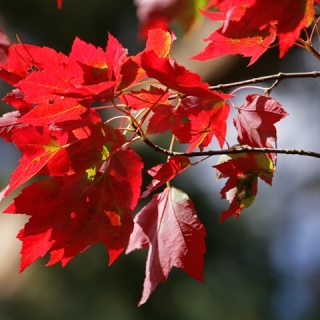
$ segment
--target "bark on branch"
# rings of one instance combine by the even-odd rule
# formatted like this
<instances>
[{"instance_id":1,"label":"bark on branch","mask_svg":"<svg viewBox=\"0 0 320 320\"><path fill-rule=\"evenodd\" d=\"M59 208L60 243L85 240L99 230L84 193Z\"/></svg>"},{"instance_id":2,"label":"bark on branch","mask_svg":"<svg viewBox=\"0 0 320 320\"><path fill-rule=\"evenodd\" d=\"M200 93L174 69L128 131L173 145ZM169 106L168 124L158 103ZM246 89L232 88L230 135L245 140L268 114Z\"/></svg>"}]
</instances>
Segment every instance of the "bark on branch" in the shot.
<instances>
[{"instance_id":1,"label":"bark on branch","mask_svg":"<svg viewBox=\"0 0 320 320\"><path fill-rule=\"evenodd\" d=\"M233 148L218 150L213 150L194 152L174 152L160 147L156 145L151 141L146 138L142 140L152 148L156 151L169 156L183 156L190 157L213 156L227 154L236 154L245 152L250 153L262 153L283 154L294 155L307 156L316 158L320 158L320 153L315 152L306 150L296 149L285 149L263 148L256 148L248 146L238 146Z\"/></svg>"}]
</instances>

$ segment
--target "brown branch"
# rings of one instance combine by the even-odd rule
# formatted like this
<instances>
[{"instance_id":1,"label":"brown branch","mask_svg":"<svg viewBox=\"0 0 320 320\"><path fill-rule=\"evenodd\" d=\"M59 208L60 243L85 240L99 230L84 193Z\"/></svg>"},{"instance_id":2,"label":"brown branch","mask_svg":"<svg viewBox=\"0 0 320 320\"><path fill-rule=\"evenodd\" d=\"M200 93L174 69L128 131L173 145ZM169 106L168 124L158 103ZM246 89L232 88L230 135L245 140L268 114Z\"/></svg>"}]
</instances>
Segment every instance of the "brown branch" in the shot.
<instances>
[{"instance_id":1,"label":"brown branch","mask_svg":"<svg viewBox=\"0 0 320 320\"><path fill-rule=\"evenodd\" d=\"M212 150L197 152L192 152L188 153L184 152L174 152L160 147L156 145L147 138L139 134L144 142L156 151L169 156L183 156L190 157L213 156L227 154L236 154L245 152L256 153L263 153L296 155L307 156L316 158L320 158L320 153L310 151L306 150L296 149L285 149L263 148L255 148L248 146L241 146L228 149L220 150ZM234 87L247 85L261 82L265 82L271 80L276 80L272 86L266 90L266 93L270 93L273 88L278 85L281 80L291 78L315 78L320 77L320 71L311 71L313 72L291 73L280 73L272 75L260 77L242 81L218 85L209 87L210 90L219 90L226 89ZM176 98L178 96L175 94L170 97L170 99Z\"/></svg>"},{"instance_id":2,"label":"brown branch","mask_svg":"<svg viewBox=\"0 0 320 320\"><path fill-rule=\"evenodd\" d=\"M220 150L213 150L194 152L175 152L167 150L156 145L148 139L146 137L143 141L152 148L156 151L169 156L184 156L188 157L209 156L213 156L227 154L236 154L245 152L250 153L264 153L283 154L294 155L307 156L316 158L320 158L320 153L305 150L297 149L284 149L262 148L255 148L248 146L240 146L228 149Z\"/></svg>"},{"instance_id":3,"label":"brown branch","mask_svg":"<svg viewBox=\"0 0 320 320\"><path fill-rule=\"evenodd\" d=\"M280 73L272 75L260 77L242 81L224 84L220 84L215 86L210 86L209 89L212 90L220 90L241 86L258 83L261 82L265 82L271 80L277 80L277 85L281 80L291 78L315 78L320 77L320 71L311 71L313 72L292 73Z\"/></svg>"}]
</instances>

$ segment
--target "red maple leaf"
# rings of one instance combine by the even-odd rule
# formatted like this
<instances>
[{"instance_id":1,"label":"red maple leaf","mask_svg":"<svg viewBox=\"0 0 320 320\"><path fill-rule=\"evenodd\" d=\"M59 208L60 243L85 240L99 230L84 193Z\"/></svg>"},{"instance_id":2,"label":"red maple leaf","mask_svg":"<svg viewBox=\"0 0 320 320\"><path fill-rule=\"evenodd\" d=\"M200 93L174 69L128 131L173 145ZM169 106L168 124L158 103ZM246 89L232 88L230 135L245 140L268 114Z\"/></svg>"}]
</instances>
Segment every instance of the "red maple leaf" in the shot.
<instances>
[{"instance_id":1,"label":"red maple leaf","mask_svg":"<svg viewBox=\"0 0 320 320\"><path fill-rule=\"evenodd\" d=\"M228 117L230 109L229 105L223 100L218 101L216 100L204 99L192 96L187 96L181 100L181 102L178 107L167 104L158 104L152 108L153 114L149 121L147 129L147 133L151 134L162 133L169 130L174 134L181 143L186 144L190 144L187 150L188 153L198 147L202 150L211 143L213 136L216 136L221 148L224 145L227 126L226 121Z\"/></svg>"},{"instance_id":2,"label":"red maple leaf","mask_svg":"<svg viewBox=\"0 0 320 320\"><path fill-rule=\"evenodd\" d=\"M79 74L81 79L78 83L85 84L96 84L105 81L109 80L109 72L107 62L107 58L105 53L102 48L95 46L80 39L76 37L72 45L71 51L69 55L69 63L68 68L76 70L78 69L82 69L82 73Z\"/></svg>"},{"instance_id":3,"label":"red maple leaf","mask_svg":"<svg viewBox=\"0 0 320 320\"><path fill-rule=\"evenodd\" d=\"M67 187L63 188L58 197L59 203L55 209L57 213L54 218L55 224L52 231L52 237L55 241L51 251L51 258L47 265L52 265L60 261L64 265L74 257L85 250L94 243L103 242L109 252L109 265L111 265L119 256L127 244L133 227L132 218L132 211L130 208L131 200L133 196L130 184L124 181L119 181L111 175L97 173L95 177L89 176L90 182L86 184L83 179L77 183L66 181ZM57 259L57 251L63 254Z\"/></svg>"},{"instance_id":4,"label":"red maple leaf","mask_svg":"<svg viewBox=\"0 0 320 320\"><path fill-rule=\"evenodd\" d=\"M132 218L132 211L136 205L140 196L140 188L142 180L141 171L143 164L139 156L132 150L127 147L121 147L126 141L120 132L105 124L98 123L81 128L72 131L81 144L71 144L75 149L68 149L68 171L61 172L64 160L60 158L52 164L49 159L46 164L49 174L59 175L57 168L60 168L60 176L37 182L26 188L22 192L5 211L12 213L24 213L32 216L19 235L19 239L23 242L21 264L21 270L50 251L51 257L48 266L60 261L64 265L79 253L85 250L94 243L103 242L109 251L109 265L119 256L128 242L133 225ZM22 179L32 173L27 166L26 174L14 175L7 194L15 187L23 182ZM46 156L41 154L38 158L41 165L47 160ZM29 156L28 150L23 149L24 155ZM38 144L46 137L39 137ZM45 209L47 214L42 214Z\"/></svg>"},{"instance_id":5,"label":"red maple leaf","mask_svg":"<svg viewBox=\"0 0 320 320\"><path fill-rule=\"evenodd\" d=\"M234 215L237 220L243 208L249 207L253 202L258 190L258 177L259 177L271 186L272 182L274 167L272 160L268 158L265 154L258 154L242 153L240 154L230 155L228 156L224 155L220 157L218 164L213 167L217 169L217 179L224 178L228 178L227 182L220 192L222 199L226 199L229 201L230 205L228 210L222 212L219 223Z\"/></svg>"},{"instance_id":6,"label":"red maple leaf","mask_svg":"<svg viewBox=\"0 0 320 320\"><path fill-rule=\"evenodd\" d=\"M241 20L248 24L250 29L260 29L267 24L272 24L273 21L276 22L277 34L279 38L280 52L280 58L284 56L288 50L288 49L292 47L300 35L303 28L307 28L313 22L314 16L314 0L295 0L297 1L285 0L280 2L276 0L268 1L268 3L262 0L258 0L255 4L247 9Z\"/></svg>"},{"instance_id":7,"label":"red maple leaf","mask_svg":"<svg viewBox=\"0 0 320 320\"><path fill-rule=\"evenodd\" d=\"M16 84L21 80L26 78L35 72L44 70L48 68L50 69L59 67L67 63L68 58L62 53L58 53L54 50L50 48L46 47L41 47L32 45L24 44L15 44L9 48L8 57L5 64L0 65L0 77L10 84Z\"/></svg>"},{"instance_id":8,"label":"red maple leaf","mask_svg":"<svg viewBox=\"0 0 320 320\"><path fill-rule=\"evenodd\" d=\"M22 153L22 157L19 161L19 165L12 174L8 189L5 194L6 196L11 192L34 176L46 165L50 162L55 165L57 160L63 173L68 172L69 163L66 149L63 146L68 142L68 134L46 128L40 131L33 127L24 127L15 130L12 135L12 139L15 144ZM66 160L59 162L62 158Z\"/></svg>"},{"instance_id":9,"label":"red maple leaf","mask_svg":"<svg viewBox=\"0 0 320 320\"><path fill-rule=\"evenodd\" d=\"M168 182L181 173L187 169L191 164L189 158L182 156L176 156L170 158L166 163L157 165L158 166L153 167L147 171L153 178L152 182L147 186L147 190L142 193L141 198L147 197L148 195L162 185Z\"/></svg>"},{"instance_id":10,"label":"red maple leaf","mask_svg":"<svg viewBox=\"0 0 320 320\"><path fill-rule=\"evenodd\" d=\"M43 103L48 105L50 109L50 102L60 97L55 93L65 91L73 85L79 83L80 79L79 75L80 71L75 72L71 74L69 69L64 67L64 68L54 64L45 68L42 72L36 71L32 72L28 77L19 82L16 86L24 93L25 97L25 101L35 104Z\"/></svg>"},{"instance_id":11,"label":"red maple leaf","mask_svg":"<svg viewBox=\"0 0 320 320\"><path fill-rule=\"evenodd\" d=\"M39 206L37 210L33 211L32 216L25 228L19 234L19 238L23 243L21 262L21 271L27 266L50 251L51 257L48 266L61 261L63 266L78 254L85 250L94 243L103 242L109 251L109 265L121 254L127 244L132 228L132 212L126 199L132 198L132 191L127 183L118 181L110 176L107 180L98 175L86 184L84 179L78 183L69 184L66 177L66 187L62 186L60 192L50 193L53 187L45 180L37 183L41 188L34 184L29 187L30 192L21 194L15 199L14 208L10 207L4 212L23 213L29 210L28 206ZM51 201L42 201L45 193L49 193ZM32 193L32 199L26 196ZM61 254L57 260L57 252Z\"/></svg>"},{"instance_id":12,"label":"red maple leaf","mask_svg":"<svg viewBox=\"0 0 320 320\"><path fill-rule=\"evenodd\" d=\"M208 83L202 82L200 76L188 70L173 59L162 58L158 57L154 51L147 51L142 53L141 58L141 65L149 77L156 79L165 86L183 94L194 96L198 96L204 99L219 100L225 99L231 97L230 95L220 93L210 90Z\"/></svg>"},{"instance_id":13,"label":"red maple leaf","mask_svg":"<svg viewBox=\"0 0 320 320\"><path fill-rule=\"evenodd\" d=\"M215 136L217 139L221 148L222 148L225 142L225 138L227 129L227 124L226 122L229 115L230 109L229 105L223 100L218 101L214 101L188 96L182 100L181 104L179 107L178 111L182 118L188 119L188 121L184 121L180 128L173 130L174 133L181 143L189 143L190 145L187 150L187 152L192 152L197 146L201 151L211 143L213 137Z\"/></svg>"},{"instance_id":14,"label":"red maple leaf","mask_svg":"<svg viewBox=\"0 0 320 320\"><path fill-rule=\"evenodd\" d=\"M167 57L170 53L173 41L177 39L176 38L172 31L166 28L155 28L157 29L153 29L149 30L148 34L148 38L147 38L145 51L148 51L153 50L159 57L163 57L163 58Z\"/></svg>"},{"instance_id":15,"label":"red maple leaf","mask_svg":"<svg viewBox=\"0 0 320 320\"><path fill-rule=\"evenodd\" d=\"M69 58L69 65L65 68L68 73L74 77L79 73L80 73L75 82L74 79L67 79L68 86L53 88L52 87L51 92L64 96L84 100L108 101L113 98L116 85L121 79L121 74L122 66L126 60L127 56L127 51L110 33L105 53L101 48L97 48L77 38L74 41Z\"/></svg>"},{"instance_id":16,"label":"red maple leaf","mask_svg":"<svg viewBox=\"0 0 320 320\"><path fill-rule=\"evenodd\" d=\"M182 127L185 119L180 115L175 107L170 104L166 103L157 103L152 109L154 114L150 117L149 122L147 128L147 134L153 134L162 133L168 130L174 131Z\"/></svg>"},{"instance_id":17,"label":"red maple leaf","mask_svg":"<svg viewBox=\"0 0 320 320\"><path fill-rule=\"evenodd\" d=\"M220 10L222 14L207 12L203 12L204 15L213 20L224 20L223 26L212 34L205 40L211 42L203 52L193 57L195 59L202 60L206 60L226 54L241 54L247 57L251 57L249 65L253 64L268 48L270 44L274 41L276 34L279 38L280 52L280 57L283 57L288 50L297 40L303 28L307 28L312 23L314 16L314 0L301 0L295 1L287 0L283 1L273 0L267 2L263 0L211 0L207 7L214 6Z\"/></svg>"},{"instance_id":18,"label":"red maple leaf","mask_svg":"<svg viewBox=\"0 0 320 320\"><path fill-rule=\"evenodd\" d=\"M149 247L143 293L139 305L145 303L160 281L165 281L169 273L173 266L180 268L199 281L203 282L203 275L202 275L204 263L203 255L205 252L205 245L204 238L206 234L205 229L198 219L192 203L188 196L180 190L172 187L165 189L162 193L154 195L152 200L134 217L134 229L130 237L129 243L126 253L145 247Z\"/></svg>"},{"instance_id":19,"label":"red maple leaf","mask_svg":"<svg viewBox=\"0 0 320 320\"><path fill-rule=\"evenodd\" d=\"M241 107L237 108L238 112L233 121L238 133L238 140L240 144L247 145L254 147L266 147L271 148L273 142L277 141L276 127L273 125L288 115L277 101L272 98L255 94L251 94L246 97L246 102Z\"/></svg>"},{"instance_id":20,"label":"red maple leaf","mask_svg":"<svg viewBox=\"0 0 320 320\"><path fill-rule=\"evenodd\" d=\"M251 57L250 61L248 65L249 66L256 62L261 55L269 48L270 44L274 42L276 36L276 32L274 26L267 27L261 30L254 29L248 34L242 27L241 23L237 21L228 23L228 29L224 32L223 27L220 28L204 40L210 42L204 51L192 57L194 59L204 61L229 54L233 55L240 54L246 57Z\"/></svg>"}]
</instances>

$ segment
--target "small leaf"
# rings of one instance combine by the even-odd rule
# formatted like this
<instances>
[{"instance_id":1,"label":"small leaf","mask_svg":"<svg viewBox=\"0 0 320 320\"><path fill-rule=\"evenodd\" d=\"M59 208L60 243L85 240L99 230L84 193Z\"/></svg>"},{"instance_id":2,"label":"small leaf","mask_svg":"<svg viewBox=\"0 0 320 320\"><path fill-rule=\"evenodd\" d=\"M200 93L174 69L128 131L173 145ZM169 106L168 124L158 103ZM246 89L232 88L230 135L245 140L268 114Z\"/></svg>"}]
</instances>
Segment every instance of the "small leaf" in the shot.
<instances>
[{"instance_id":1,"label":"small leaf","mask_svg":"<svg viewBox=\"0 0 320 320\"><path fill-rule=\"evenodd\" d=\"M278 102L272 98L255 94L251 94L246 97L246 101L242 106L238 108L238 112L233 121L238 133L238 142L243 145L248 145L252 147L273 148L272 143L277 141L277 133L274 124L288 115Z\"/></svg>"},{"instance_id":2,"label":"small leaf","mask_svg":"<svg viewBox=\"0 0 320 320\"><path fill-rule=\"evenodd\" d=\"M145 51L153 50L159 57L163 57L164 58L169 56L171 49L173 41L177 39L176 38L173 33L172 31L158 28L157 29L153 29L149 30L146 45L146 47Z\"/></svg>"}]
</instances>

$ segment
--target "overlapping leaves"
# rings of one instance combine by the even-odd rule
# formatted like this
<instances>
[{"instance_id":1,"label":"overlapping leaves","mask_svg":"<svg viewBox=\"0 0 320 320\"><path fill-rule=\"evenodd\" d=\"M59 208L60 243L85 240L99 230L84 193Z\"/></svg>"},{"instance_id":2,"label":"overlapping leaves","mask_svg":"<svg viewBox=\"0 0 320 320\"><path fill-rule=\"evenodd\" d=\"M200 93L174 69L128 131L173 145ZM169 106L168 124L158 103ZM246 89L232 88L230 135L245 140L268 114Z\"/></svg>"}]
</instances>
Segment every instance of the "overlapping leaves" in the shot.
<instances>
[{"instance_id":1,"label":"overlapping leaves","mask_svg":"<svg viewBox=\"0 0 320 320\"><path fill-rule=\"evenodd\" d=\"M165 281L173 266L180 268L199 281L203 281L205 229L199 220L191 200L184 192L173 187L172 180L197 162L192 163L188 156L198 147L202 152L214 142L221 148L226 144L227 126L232 95L210 89L209 84L202 81L199 75L190 71L171 57L171 49L175 36L166 26L149 31L145 49L132 57L117 39L110 34L105 50L76 38L68 56L50 48L21 44L13 45L7 50L6 44L0 43L0 49L5 53L1 55L0 77L15 88L3 99L15 109L0 118L0 136L9 142L13 142L22 153L18 167L14 170L9 184L0 194L0 199L29 182L5 212L26 214L31 217L17 237L22 241L20 272L41 257L50 254L48 266L60 262L63 266L94 243L102 242L109 252L109 265L113 263L127 246L127 253L137 249L149 247L143 293L139 304L145 303L160 281ZM223 26L208 37L209 44L205 51L195 57L201 61L226 54L240 54L251 58L250 64L254 63L278 36L281 56L295 43L302 28L309 26L313 18L313 0L285 1L274 1L228 0L211 0L202 12L207 18L223 21ZM275 167L275 154L243 152L221 156L216 166L217 179L226 178L226 183L221 192L221 197L229 201L229 208L221 213L220 222L232 216L238 218L241 211L252 204L258 191L258 178L271 185ZM238 134L239 147L266 148L272 149L277 140L275 124L287 115L279 103L266 95L250 94L242 106L236 108L238 112L233 122ZM130 145L137 140L145 141L156 150L170 155L166 162L162 162L147 171L153 179L141 195L143 161ZM181 1L173 1L160 14L151 1L151 7L155 16L168 22L177 17L188 30L195 18L194 5L190 11L178 6ZM151 142L153 136L169 131L187 150L183 155L172 154L173 144L165 151ZM148 196L163 185L167 186L132 218L139 199ZM103 120L97 110L110 107L119 112L120 117ZM151 19L145 19L143 28L150 28ZM139 86L142 80L150 82L143 87ZM189 1L203 5L203 1ZM208 11L213 7L220 12ZM61 9L62 0L56 2ZM38 181L30 182L37 175Z\"/></svg>"},{"instance_id":2,"label":"overlapping leaves","mask_svg":"<svg viewBox=\"0 0 320 320\"><path fill-rule=\"evenodd\" d=\"M15 87L4 99L17 110L3 116L0 120L1 136L15 144L22 154L20 161L1 197L7 196L35 176L43 177L40 181L34 182L23 189L21 193L4 212L16 214L21 213L29 215L30 219L17 236L22 242L20 272L39 258L49 253L50 259L47 266L60 262L64 266L73 258L97 242L103 242L109 253L109 264L113 263L128 244L132 248L136 248L140 240L130 236L134 227L133 212L140 197L143 163L137 153L130 148L130 136L122 135L121 130L103 122L94 105L96 101L112 104L128 119L127 130L134 123L138 128L149 121L148 127L154 134L161 133L152 124L153 120L146 120L149 111L156 115L161 104L171 112L173 106L169 99L174 94L183 96L184 102L180 106L179 117L191 117L207 111L215 124L208 129L203 138L198 134L188 133L180 134L182 143L193 143L193 147L208 145L214 130L221 131L221 136L226 135L225 123L221 130L218 121L221 107L227 95L209 90L209 85L201 81L200 77L177 64L181 78L177 83L173 74L169 82L161 79L171 72L161 65L170 62L170 50L175 37L170 30L158 29L151 32L144 52L131 57L118 41L110 35L105 51L76 38L68 56L47 48L19 44L11 47L5 64L1 65L0 76ZM191 200L184 193L169 187L162 197L155 198L145 210L159 210L159 216L176 223L170 227L162 223L163 233L155 233L153 240L159 244L159 253L164 254L166 278L172 266L181 268L202 281L204 242L205 232L195 213ZM154 179L142 196L146 196L188 168L190 164L188 157L176 157L150 171ZM133 86L150 74L153 67L149 57L155 57L160 63L160 67L154 71L161 75L159 81L166 89L156 86L135 90L127 90L128 86ZM144 302L160 280L164 280L161 275L163 271L155 267L145 280ZM173 247L172 258L165 254L164 247L171 242ZM172 237L174 230L180 233L181 244L177 245ZM145 113L143 120L133 118L136 111ZM192 112L187 111L187 102L193 101ZM179 130L173 126L167 129L179 134ZM190 229L183 229L183 223L189 223ZM189 83L182 83L185 76L189 77ZM158 223L154 216L149 223ZM116 97L122 103L115 106ZM166 234L165 242L159 240Z\"/></svg>"},{"instance_id":3,"label":"overlapping leaves","mask_svg":"<svg viewBox=\"0 0 320 320\"><path fill-rule=\"evenodd\" d=\"M278 35L280 51L280 57L283 57L286 53L294 44L298 38L303 28L309 27L313 20L314 16L314 0L299 0L295 1L287 0L282 1L274 0L267 1L261 0L210 0L206 8L216 8L221 12L202 11L205 16L210 19L223 21L223 26L214 32L205 40L210 42L204 51L193 58L200 60L206 60L226 54L241 54L246 57L251 57L249 65L254 63L268 48Z\"/></svg>"}]
</instances>

